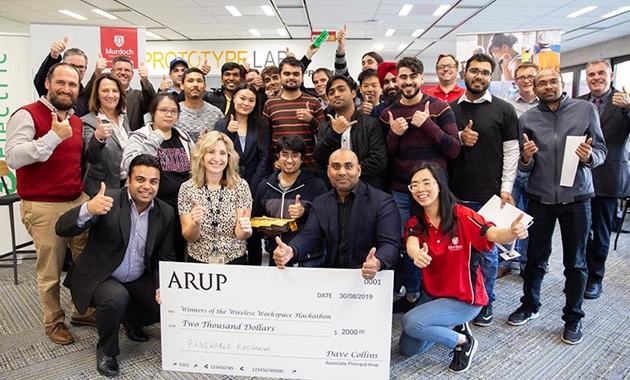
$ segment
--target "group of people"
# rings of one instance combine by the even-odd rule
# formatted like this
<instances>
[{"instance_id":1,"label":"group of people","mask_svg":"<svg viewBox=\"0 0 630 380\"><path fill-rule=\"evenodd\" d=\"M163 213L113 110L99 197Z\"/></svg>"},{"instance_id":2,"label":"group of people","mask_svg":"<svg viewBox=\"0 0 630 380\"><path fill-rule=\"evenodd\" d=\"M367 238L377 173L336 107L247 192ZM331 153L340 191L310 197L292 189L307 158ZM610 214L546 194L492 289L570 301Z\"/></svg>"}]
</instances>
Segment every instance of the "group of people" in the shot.
<instances>
[{"instance_id":1,"label":"group of people","mask_svg":"<svg viewBox=\"0 0 630 380\"><path fill-rule=\"evenodd\" d=\"M300 61L291 54L277 65L266 67L259 73L233 61L221 67L221 89L206 90L205 76L210 66L192 67L182 58L174 59L157 92L148 81L146 67L138 68L142 90L130 89L134 63L126 56L113 59L111 72L105 72L106 61L98 57L95 72L84 89L82 82L88 59L79 48L66 49L67 39L54 42L34 81L41 98L13 113L7 128L6 156L8 165L16 171L23 221L37 249L37 278L46 335L58 345L74 342L60 304L60 277L67 248L72 251L73 263L63 283L70 288L73 302L70 324L96 326L99 336L96 352L98 373L108 376L118 375L119 325L130 340L142 342L150 338L142 328L159 320L158 262L163 260L261 266L264 249L270 254L270 265L361 269L361 276L370 280L381 270L395 270L395 293L404 287L405 295L393 303L393 312L403 312L400 353L415 356L437 343L454 350L450 370L461 373L469 368L478 345L467 322L486 327L493 323L494 286L500 266L495 243L507 244L523 238L520 250L524 283L521 304L508 318L509 325L520 326L539 316L541 284L551 252L551 235L557 219L561 225L566 278L563 341L573 345L582 341L583 298L599 298L617 198L630 195L627 142L630 131L630 96L610 87L614 75L607 60L587 64L587 83L591 92L578 101L564 94L561 74L554 70L539 70L535 64L523 63L512 72L520 90L513 99L501 100L488 91L496 60L482 53L471 56L464 67L465 89L456 85L459 62L453 54L441 54L436 62L439 85L423 93L424 64L415 57L387 63L375 51L364 54L357 84L346 67L346 28L338 32L333 71L324 67L313 71L314 90L304 88L303 75L317 49L311 44ZM509 228L499 228L476 213L494 195L535 217L529 232L518 216ZM585 136L575 152L580 162L572 186L559 184L567 136ZM296 220L297 230L255 230L250 219L261 216Z\"/></svg>"}]
</instances>

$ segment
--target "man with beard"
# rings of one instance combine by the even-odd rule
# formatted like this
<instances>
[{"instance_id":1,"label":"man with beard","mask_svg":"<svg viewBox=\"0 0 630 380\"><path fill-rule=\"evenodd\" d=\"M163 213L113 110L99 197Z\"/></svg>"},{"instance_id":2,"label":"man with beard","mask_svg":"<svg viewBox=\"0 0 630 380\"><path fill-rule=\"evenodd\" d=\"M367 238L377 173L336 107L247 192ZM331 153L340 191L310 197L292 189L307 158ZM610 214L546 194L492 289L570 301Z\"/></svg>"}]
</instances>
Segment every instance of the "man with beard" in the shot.
<instances>
[{"instance_id":1,"label":"man with beard","mask_svg":"<svg viewBox=\"0 0 630 380\"><path fill-rule=\"evenodd\" d=\"M79 83L79 91L77 101L74 107L74 112L79 118L88 113L87 101L84 99L85 95L85 90L82 82L87 68L88 60L87 56L81 49L75 48L66 49L69 40L66 35L62 40L53 41L49 54L42 63L34 78L34 84L39 96L45 96L48 91L45 85L47 75L49 70L53 65L62 61L73 65L78 71L80 76Z\"/></svg>"},{"instance_id":2,"label":"man with beard","mask_svg":"<svg viewBox=\"0 0 630 380\"><path fill-rule=\"evenodd\" d=\"M426 94L439 98L447 102L450 102L458 99L463 94L465 90L456 84L459 64L456 57L452 54L439 54L436 64L436 72L439 82L438 86L431 88L426 91Z\"/></svg>"},{"instance_id":3,"label":"man with beard","mask_svg":"<svg viewBox=\"0 0 630 380\"><path fill-rule=\"evenodd\" d=\"M184 101L180 102L180 106L181 110L175 126L187 132L193 141L197 141L200 134L207 130L213 130L216 122L224 116L220 109L204 101L202 97L206 88L205 76L201 70L197 68L190 68L183 73L182 80L182 87L184 95Z\"/></svg>"},{"instance_id":4,"label":"man with beard","mask_svg":"<svg viewBox=\"0 0 630 380\"><path fill-rule=\"evenodd\" d=\"M83 123L75 114L73 108L77 100L80 74L72 64L60 63L51 66L45 83L48 93L37 101L21 108L12 115L7 125L6 159L8 166L16 170L17 191L21 201L21 214L24 225L32 238L37 252L37 279L40 301L44 314L43 319L46 334L52 342L59 344L70 344L75 340L64 323L66 315L60 305L60 276L67 246L75 258L82 252L87 236L83 234L72 238L61 238L56 235L54 227L57 220L64 212L85 202L90 198L82 191L81 171L82 141ZM70 322L74 324L95 326L94 314L80 316L74 307Z\"/></svg>"},{"instance_id":5,"label":"man with beard","mask_svg":"<svg viewBox=\"0 0 630 380\"><path fill-rule=\"evenodd\" d=\"M422 94L421 89L424 79L422 62L414 57L403 57L397 64L397 85L402 95L401 99L385 109L380 116L381 126L387 132L386 136L390 178L390 191L397 203L402 227L411 216L408 187L409 173L421 161L433 161L446 170L447 160L456 158L459 153L461 145L453 112L447 103L437 98ZM394 312L405 312L413 308L420 295L420 270L405 253L403 259L405 279L406 296L394 303Z\"/></svg>"},{"instance_id":6,"label":"man with beard","mask_svg":"<svg viewBox=\"0 0 630 380\"><path fill-rule=\"evenodd\" d=\"M591 170L604 162L607 152L597 110L592 103L570 98L563 92L564 84L560 73L552 69L539 71L534 80L534 85L540 104L523 114L519 120L519 129L523 139L522 153L518 165L519 169L531 173L527 191L529 200L527 211L535 220L529 230L528 260L525 269L521 306L508 317L508 325L520 326L537 317L541 306L540 299L541 284L545 274L545 269L551 253L553 231L558 220L561 228L566 301L562 318L565 324L561 338L564 343L572 345L581 343L583 336L581 319L585 316L582 306L587 277L586 258L586 248L591 219L591 198L595 196ZM572 186L561 185L559 174L563 166L563 157L568 136L583 136L584 138L575 151L579 160Z\"/></svg>"},{"instance_id":7,"label":"man with beard","mask_svg":"<svg viewBox=\"0 0 630 380\"><path fill-rule=\"evenodd\" d=\"M384 102L388 106L394 103L399 97L398 88L396 82L397 73L396 66L396 62L383 62L378 66L377 71L378 78L382 89L382 93Z\"/></svg>"},{"instance_id":8,"label":"man with beard","mask_svg":"<svg viewBox=\"0 0 630 380\"><path fill-rule=\"evenodd\" d=\"M314 151L314 156L323 172L332 153L338 149L345 148L352 150L357 156L362 169L361 180L381 190L381 177L387 166L387 152L384 135L376 119L363 114L356 109L354 102L356 95L355 82L351 79L342 75L335 75L328 81L326 88L331 110L327 116L328 120L322 123L319 130L317 144ZM363 72L375 71L370 69Z\"/></svg>"},{"instance_id":9,"label":"man with beard","mask_svg":"<svg viewBox=\"0 0 630 380\"><path fill-rule=\"evenodd\" d=\"M140 78L141 90L131 89L131 83L134 74L133 67L133 62L129 56L118 56L113 59L111 73L120 80L126 92L126 98L127 102L125 115L129 121L129 126L132 131L136 130L144 126L145 122L144 116L148 113L148 109L151 102L157 93L148 79L148 68L143 64L139 66L138 71ZM96 68L92 78L86 86L86 102L89 102L89 97L91 93L94 80L101 75L107 64L107 60L100 56L97 61Z\"/></svg>"},{"instance_id":10,"label":"man with beard","mask_svg":"<svg viewBox=\"0 0 630 380\"><path fill-rule=\"evenodd\" d=\"M494 195L500 195L502 202L514 205L511 193L515 179L519 154L518 137L518 118L513 106L507 102L491 95L488 89L491 77L496 65L495 61L490 56L483 54L475 54L467 61L465 75L466 92L456 101L450 103L455 115L463 146L459 155L453 164L449 187L463 205L477 211ZM492 303L495 299L494 288L496 280L498 263L498 251L495 245L492 251L481 251L481 267L489 302L472 322L478 326L490 326L493 321Z\"/></svg>"},{"instance_id":11,"label":"man with beard","mask_svg":"<svg viewBox=\"0 0 630 380\"><path fill-rule=\"evenodd\" d=\"M303 81L303 67L301 62L293 57L287 57L280 62L279 66L283 91L279 97L271 98L266 102L263 111L263 116L271 132L272 140L271 150L276 152L276 143L279 137L283 135L296 134L302 137L306 145L306 154L303 161L303 165L307 166L313 173L317 173L313 151L315 144L315 136L319 130L319 125L324 119L324 113L320 103L315 97L304 94L300 89Z\"/></svg>"},{"instance_id":12,"label":"man with beard","mask_svg":"<svg viewBox=\"0 0 630 380\"><path fill-rule=\"evenodd\" d=\"M222 87L214 92L205 92L202 99L215 106L221 110L225 116L228 112L231 102L233 93L235 89L243 80L243 73L241 65L235 62L226 62L221 68L221 77Z\"/></svg>"},{"instance_id":13,"label":"man with beard","mask_svg":"<svg viewBox=\"0 0 630 380\"><path fill-rule=\"evenodd\" d=\"M615 212L617 205L617 199L630 196L630 168L628 164L628 151L627 146L630 130L630 98L625 89L621 92L611 86L614 75L609 60L597 60L587 63L586 68L586 82L591 92L579 98L594 103L598 109L602 129L605 139L608 152L604 164L592 171L595 196L591 201L592 221L592 232L589 237L587 251L588 278L584 297L588 299L594 299L599 297L602 291L602 282L605 271L605 263L608 253Z\"/></svg>"}]
</instances>

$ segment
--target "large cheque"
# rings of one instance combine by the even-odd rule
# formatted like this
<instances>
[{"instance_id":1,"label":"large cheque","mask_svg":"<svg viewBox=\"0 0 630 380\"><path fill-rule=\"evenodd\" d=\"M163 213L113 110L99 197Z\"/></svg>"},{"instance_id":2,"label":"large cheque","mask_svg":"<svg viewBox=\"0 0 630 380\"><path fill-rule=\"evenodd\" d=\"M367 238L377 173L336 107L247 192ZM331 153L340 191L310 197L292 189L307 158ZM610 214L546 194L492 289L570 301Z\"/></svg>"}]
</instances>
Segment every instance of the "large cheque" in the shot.
<instances>
[{"instance_id":1,"label":"large cheque","mask_svg":"<svg viewBox=\"0 0 630 380\"><path fill-rule=\"evenodd\" d=\"M379 272L374 279L367 280L362 277L360 269L335 269L258 267L186 263L160 262L162 358L163 369L168 370L262 377L308 379L389 379L390 360L393 271Z\"/></svg>"}]
</instances>

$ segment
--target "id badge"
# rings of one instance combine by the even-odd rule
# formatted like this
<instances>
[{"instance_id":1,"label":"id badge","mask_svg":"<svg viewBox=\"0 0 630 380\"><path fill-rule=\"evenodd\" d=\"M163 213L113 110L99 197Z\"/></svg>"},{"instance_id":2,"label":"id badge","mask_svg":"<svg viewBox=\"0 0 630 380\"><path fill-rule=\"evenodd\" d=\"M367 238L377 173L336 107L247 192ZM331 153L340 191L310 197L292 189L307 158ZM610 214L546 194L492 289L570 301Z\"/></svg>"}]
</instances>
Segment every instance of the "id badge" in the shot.
<instances>
[{"instance_id":1,"label":"id badge","mask_svg":"<svg viewBox=\"0 0 630 380\"><path fill-rule=\"evenodd\" d=\"M225 257L223 256L212 256L214 257L210 257L208 261L209 264L225 264Z\"/></svg>"}]
</instances>

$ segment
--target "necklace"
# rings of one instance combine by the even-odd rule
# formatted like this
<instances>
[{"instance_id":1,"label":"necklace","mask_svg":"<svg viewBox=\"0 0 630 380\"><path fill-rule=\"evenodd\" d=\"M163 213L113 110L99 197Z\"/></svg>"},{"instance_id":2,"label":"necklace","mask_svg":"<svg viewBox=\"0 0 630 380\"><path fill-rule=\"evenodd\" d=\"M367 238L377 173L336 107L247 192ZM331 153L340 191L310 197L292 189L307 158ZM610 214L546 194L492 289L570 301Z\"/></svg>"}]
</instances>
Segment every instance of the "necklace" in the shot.
<instances>
[{"instance_id":1,"label":"necklace","mask_svg":"<svg viewBox=\"0 0 630 380\"><path fill-rule=\"evenodd\" d=\"M219 222L220 206L223 200L224 192L224 186L221 186L219 193L218 202L215 204L213 199L211 195L211 190L206 186L207 197L208 203L208 212L210 212L212 217L211 225L215 234L216 234L218 228Z\"/></svg>"}]
</instances>

